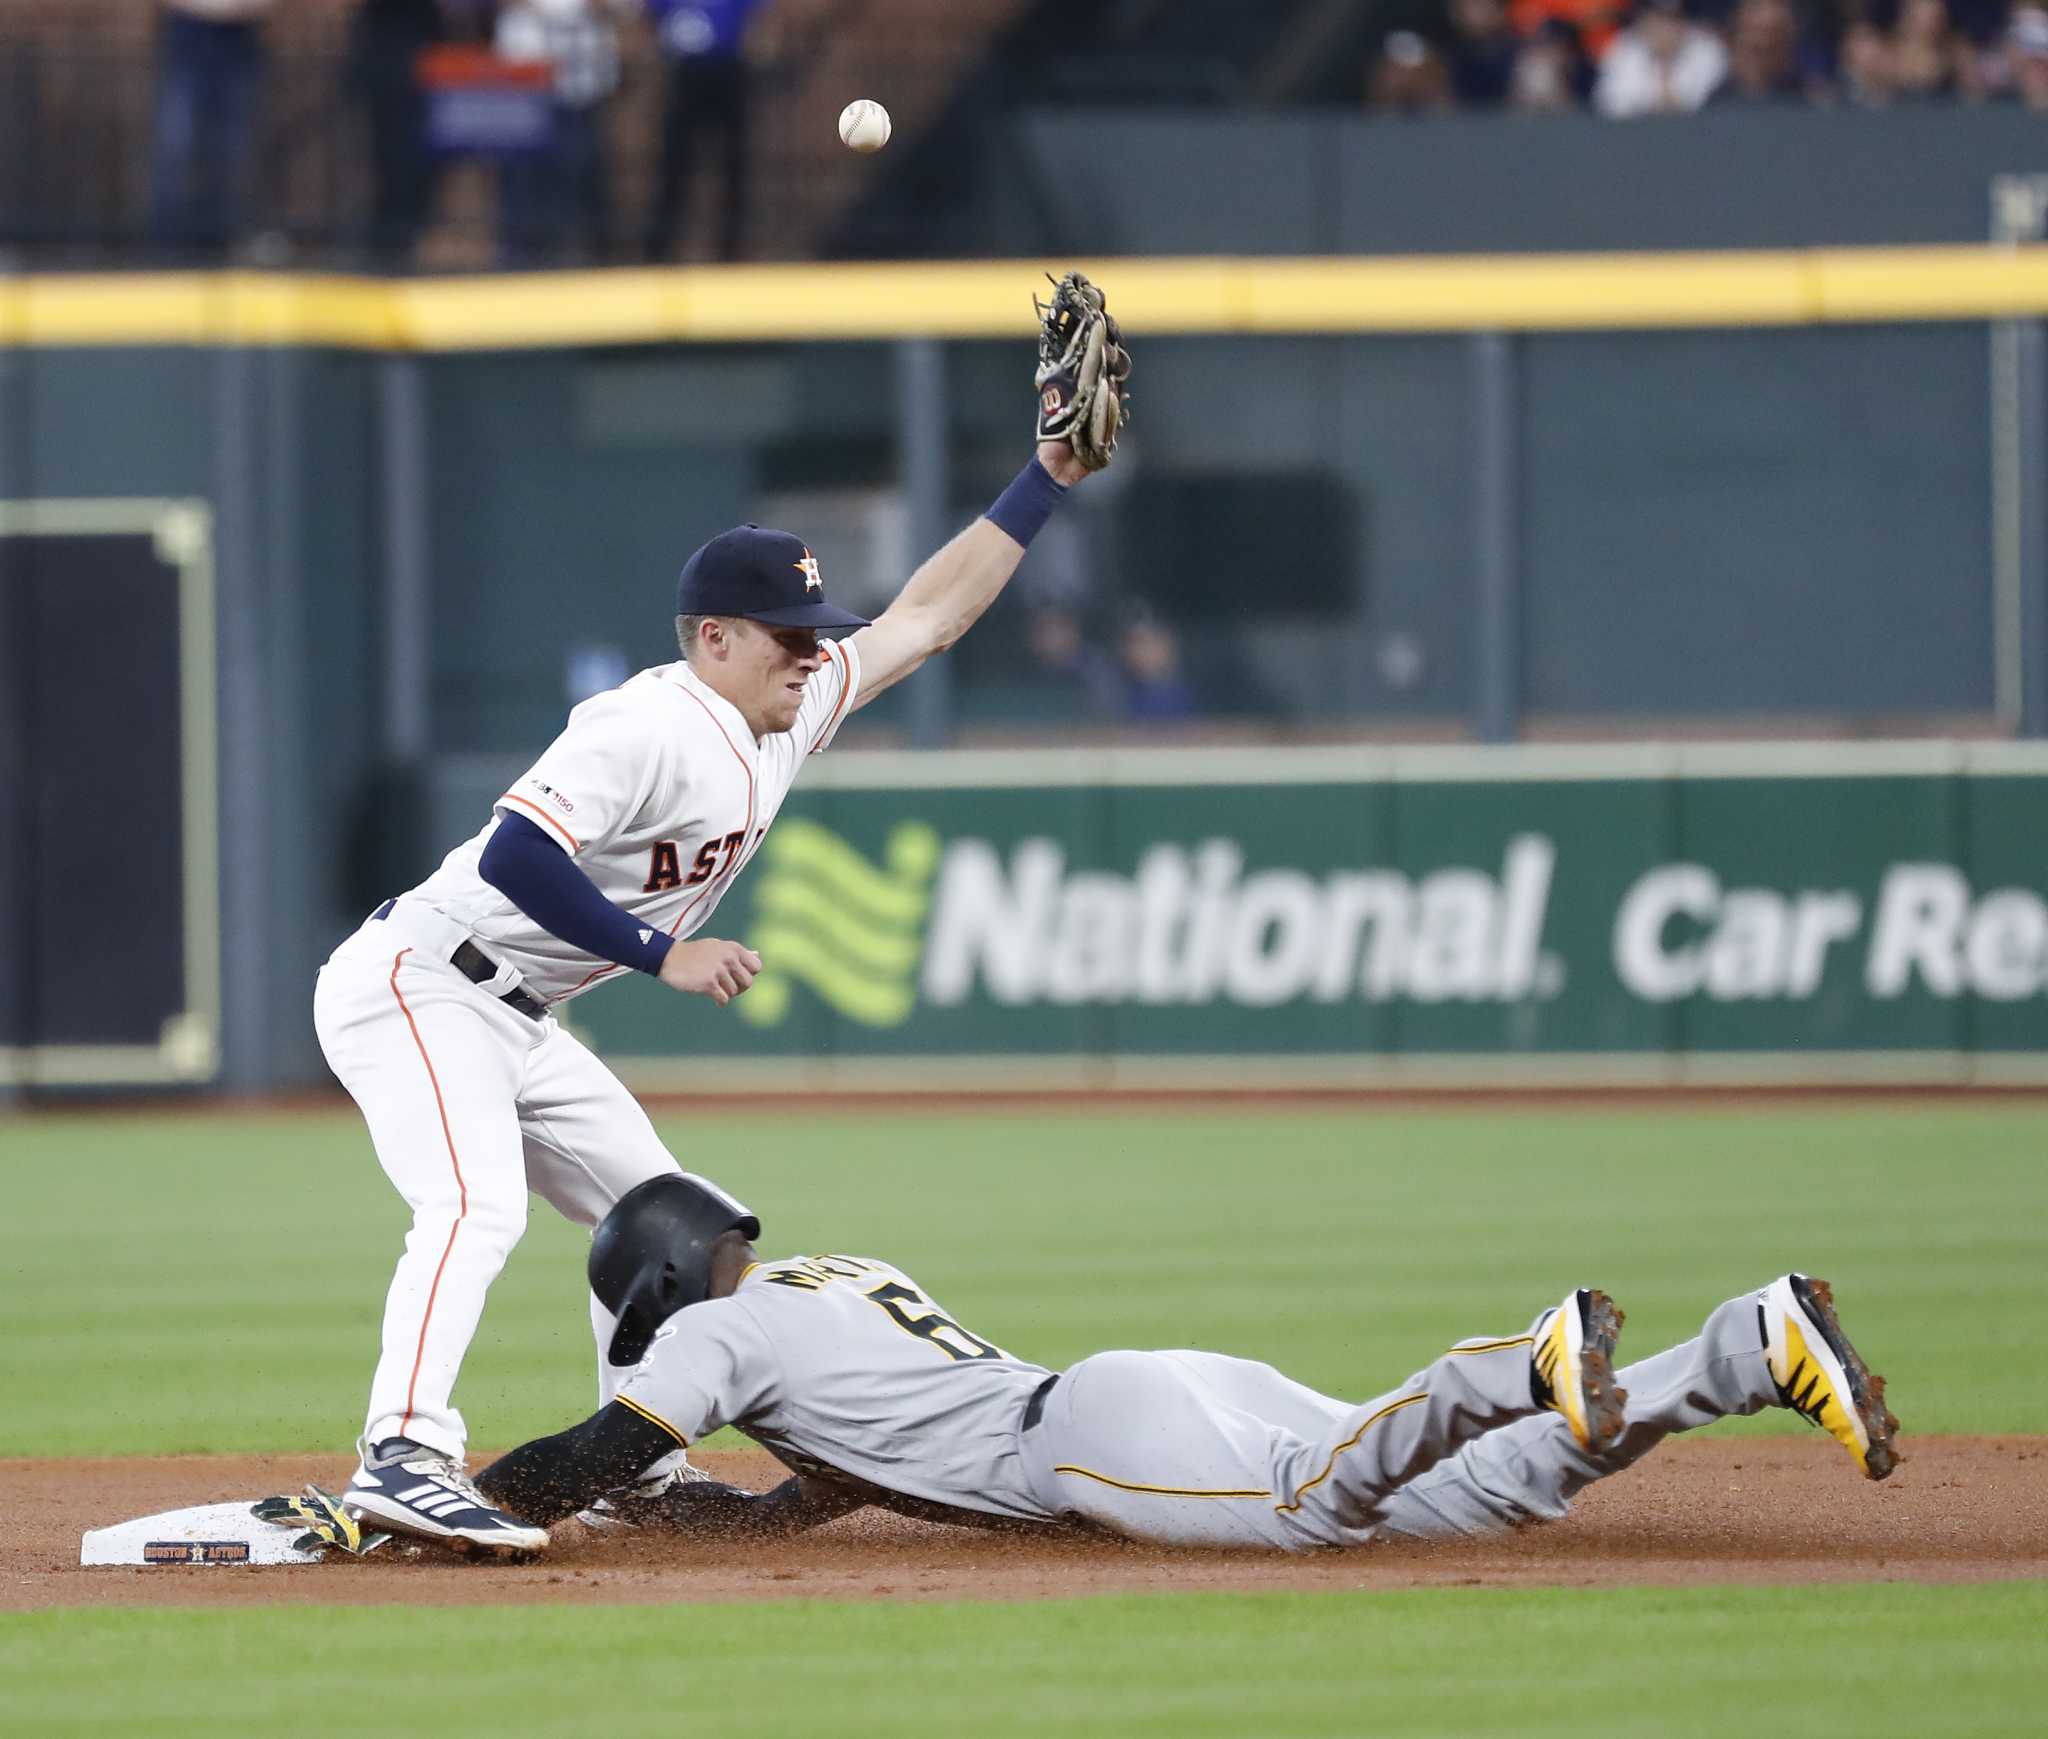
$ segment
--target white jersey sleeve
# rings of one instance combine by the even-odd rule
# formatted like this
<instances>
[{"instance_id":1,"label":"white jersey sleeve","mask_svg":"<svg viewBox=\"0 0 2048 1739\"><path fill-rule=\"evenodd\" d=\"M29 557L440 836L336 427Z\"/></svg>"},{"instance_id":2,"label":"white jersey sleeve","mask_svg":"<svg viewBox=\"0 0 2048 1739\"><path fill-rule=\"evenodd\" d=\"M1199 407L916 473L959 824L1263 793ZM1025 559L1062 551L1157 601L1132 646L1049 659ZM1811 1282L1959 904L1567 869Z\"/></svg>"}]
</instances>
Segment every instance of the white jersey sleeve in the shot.
<instances>
[{"instance_id":1,"label":"white jersey sleeve","mask_svg":"<svg viewBox=\"0 0 2048 1739\"><path fill-rule=\"evenodd\" d=\"M809 680L793 731L803 754L820 752L828 747L851 707L859 688L859 654L849 638L819 643L825 664Z\"/></svg>"},{"instance_id":2,"label":"white jersey sleeve","mask_svg":"<svg viewBox=\"0 0 2048 1739\"><path fill-rule=\"evenodd\" d=\"M618 1392L616 1401L668 1431L684 1447L775 1403L780 1367L775 1350L752 1316L729 1297L706 1302L676 1313L658 1331L641 1363Z\"/></svg>"},{"instance_id":3,"label":"white jersey sleeve","mask_svg":"<svg viewBox=\"0 0 2048 1739\"><path fill-rule=\"evenodd\" d=\"M573 710L565 728L528 771L493 806L499 813L525 816L572 856L599 850L627 828L653 793L660 777L664 743L648 726L646 713L619 688L587 699Z\"/></svg>"}]
</instances>

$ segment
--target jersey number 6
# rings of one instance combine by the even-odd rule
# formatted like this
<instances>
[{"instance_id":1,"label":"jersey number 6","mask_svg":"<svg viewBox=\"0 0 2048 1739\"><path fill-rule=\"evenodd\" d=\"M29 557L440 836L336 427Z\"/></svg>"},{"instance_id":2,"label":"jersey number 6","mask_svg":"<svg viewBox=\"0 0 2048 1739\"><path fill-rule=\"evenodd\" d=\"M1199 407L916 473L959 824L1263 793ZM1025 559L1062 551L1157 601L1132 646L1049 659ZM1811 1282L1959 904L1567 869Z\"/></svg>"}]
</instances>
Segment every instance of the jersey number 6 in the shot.
<instances>
[{"instance_id":1,"label":"jersey number 6","mask_svg":"<svg viewBox=\"0 0 2048 1739\"><path fill-rule=\"evenodd\" d=\"M888 1313L902 1330L927 1342L953 1360L964 1361L1006 1357L1002 1350L966 1330L913 1288L897 1282L889 1282L862 1295Z\"/></svg>"}]
</instances>

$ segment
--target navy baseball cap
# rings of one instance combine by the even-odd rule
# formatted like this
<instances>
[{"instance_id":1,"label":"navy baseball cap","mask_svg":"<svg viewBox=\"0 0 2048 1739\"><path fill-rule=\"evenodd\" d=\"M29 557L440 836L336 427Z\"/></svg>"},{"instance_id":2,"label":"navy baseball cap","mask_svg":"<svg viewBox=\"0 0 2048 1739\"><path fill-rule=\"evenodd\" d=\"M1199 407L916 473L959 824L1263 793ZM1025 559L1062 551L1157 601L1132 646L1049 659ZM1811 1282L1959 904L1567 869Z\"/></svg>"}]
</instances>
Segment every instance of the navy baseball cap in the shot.
<instances>
[{"instance_id":1,"label":"navy baseball cap","mask_svg":"<svg viewBox=\"0 0 2048 1739\"><path fill-rule=\"evenodd\" d=\"M808 548L795 536L749 523L720 534L696 550L683 565L678 582L677 614L740 617L772 626L846 630L869 626L868 619L826 602L817 564Z\"/></svg>"}]
</instances>

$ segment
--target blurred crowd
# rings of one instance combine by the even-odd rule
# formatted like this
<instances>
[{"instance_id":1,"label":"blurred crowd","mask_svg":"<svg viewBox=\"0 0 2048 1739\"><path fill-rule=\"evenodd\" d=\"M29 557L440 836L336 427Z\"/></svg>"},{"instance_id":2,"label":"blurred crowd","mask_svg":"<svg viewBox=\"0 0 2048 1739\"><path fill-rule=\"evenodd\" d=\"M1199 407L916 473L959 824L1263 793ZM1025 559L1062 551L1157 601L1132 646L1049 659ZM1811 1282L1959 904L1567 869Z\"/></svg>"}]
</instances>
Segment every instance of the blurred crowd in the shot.
<instances>
[{"instance_id":1,"label":"blurred crowd","mask_svg":"<svg viewBox=\"0 0 2048 1739\"><path fill-rule=\"evenodd\" d=\"M798 63L852 14L843 0L352 0L338 98L366 125L369 217L362 247L384 266L408 264L433 215L443 169L455 162L488 164L495 183L496 263L507 267L745 255L755 112L773 109L758 89L764 75ZM1490 109L1534 114L1585 109L1619 119L1757 103L1814 103L1873 108L1906 103L2008 101L2048 111L2048 0L1359 0L1376 38L1363 79L1367 106L1390 115ZM153 0L158 12L148 234L164 255L218 257L245 239L266 95L267 54L289 21L290 0ZM649 167L635 180L620 179L613 141L649 138ZM635 81L631 129L620 133L621 89Z\"/></svg>"},{"instance_id":2,"label":"blurred crowd","mask_svg":"<svg viewBox=\"0 0 2048 1739\"><path fill-rule=\"evenodd\" d=\"M1553 113L1584 109L1623 119L1760 103L1801 103L1875 108L1914 103L2009 101L2048 111L2048 5L1990 0L1619 0L1420 0L1382 35L1366 73L1365 101L1373 111L1419 115L1458 109Z\"/></svg>"},{"instance_id":3,"label":"blurred crowd","mask_svg":"<svg viewBox=\"0 0 2048 1739\"><path fill-rule=\"evenodd\" d=\"M499 263L512 266L581 260L668 259L682 247L692 179L703 162L718 176L717 253L731 259L743 252L748 168L749 66L770 48L753 28L762 0L362 0L352 16L346 63L347 95L367 111L372 177L371 251L389 264L406 260L430 214L439 169L453 158L487 158L499 169ZM279 0L161 0L152 152L151 232L165 251L203 255L224 250L239 235L252 172L264 73L266 22L284 9ZM604 120L622 79L622 38L636 31L653 38L663 78L659 167L651 198L630 223L614 207Z\"/></svg>"},{"instance_id":4,"label":"blurred crowd","mask_svg":"<svg viewBox=\"0 0 2048 1739\"><path fill-rule=\"evenodd\" d=\"M1022 677L1013 677L1010 692L999 697L997 711L1083 723L1113 721L1135 724L1169 724L1197 717L1207 710L1184 668L1181 642L1175 630L1148 607L1132 606L1099 624L1068 606L1055 603L1033 607L1028 619L1027 660Z\"/></svg>"}]
</instances>

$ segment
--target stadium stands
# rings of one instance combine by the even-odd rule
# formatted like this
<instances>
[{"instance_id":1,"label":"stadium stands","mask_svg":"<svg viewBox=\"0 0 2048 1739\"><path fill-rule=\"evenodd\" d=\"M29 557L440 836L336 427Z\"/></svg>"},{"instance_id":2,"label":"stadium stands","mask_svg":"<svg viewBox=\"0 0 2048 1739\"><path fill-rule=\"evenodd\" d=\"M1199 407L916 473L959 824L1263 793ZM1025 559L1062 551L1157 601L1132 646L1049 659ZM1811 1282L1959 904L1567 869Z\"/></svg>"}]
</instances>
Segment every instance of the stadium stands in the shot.
<instances>
[{"instance_id":1,"label":"stadium stands","mask_svg":"<svg viewBox=\"0 0 2048 1739\"><path fill-rule=\"evenodd\" d=\"M729 159L699 146L672 224L657 215L665 79L661 27L675 0L238 0L236 29L262 41L247 125L215 87L197 109L199 137L184 142L171 108L179 0L0 0L0 242L32 266L228 258L267 264L359 263L457 269L727 254L769 259L910 255L963 246L964 232L933 215L981 207L1013 157L1016 118L1064 111L1269 113L1283 107L1404 117L1464 108L1645 117L1708 108L1824 106L1867 111L1973 103L2048 109L2048 8L1990 0L1642 0L1630 10L1573 0L1129 0L1079 9L1060 0L763 0L745 13L746 175L729 222L706 222ZM898 141L884 158L841 151L829 122L854 94L879 95L893 111ZM466 44L485 72L411 91L415 49L434 33ZM487 62L522 45L548 63L529 123L518 122L516 93L494 90ZM549 181L577 138L583 212L522 195Z\"/></svg>"}]
</instances>

